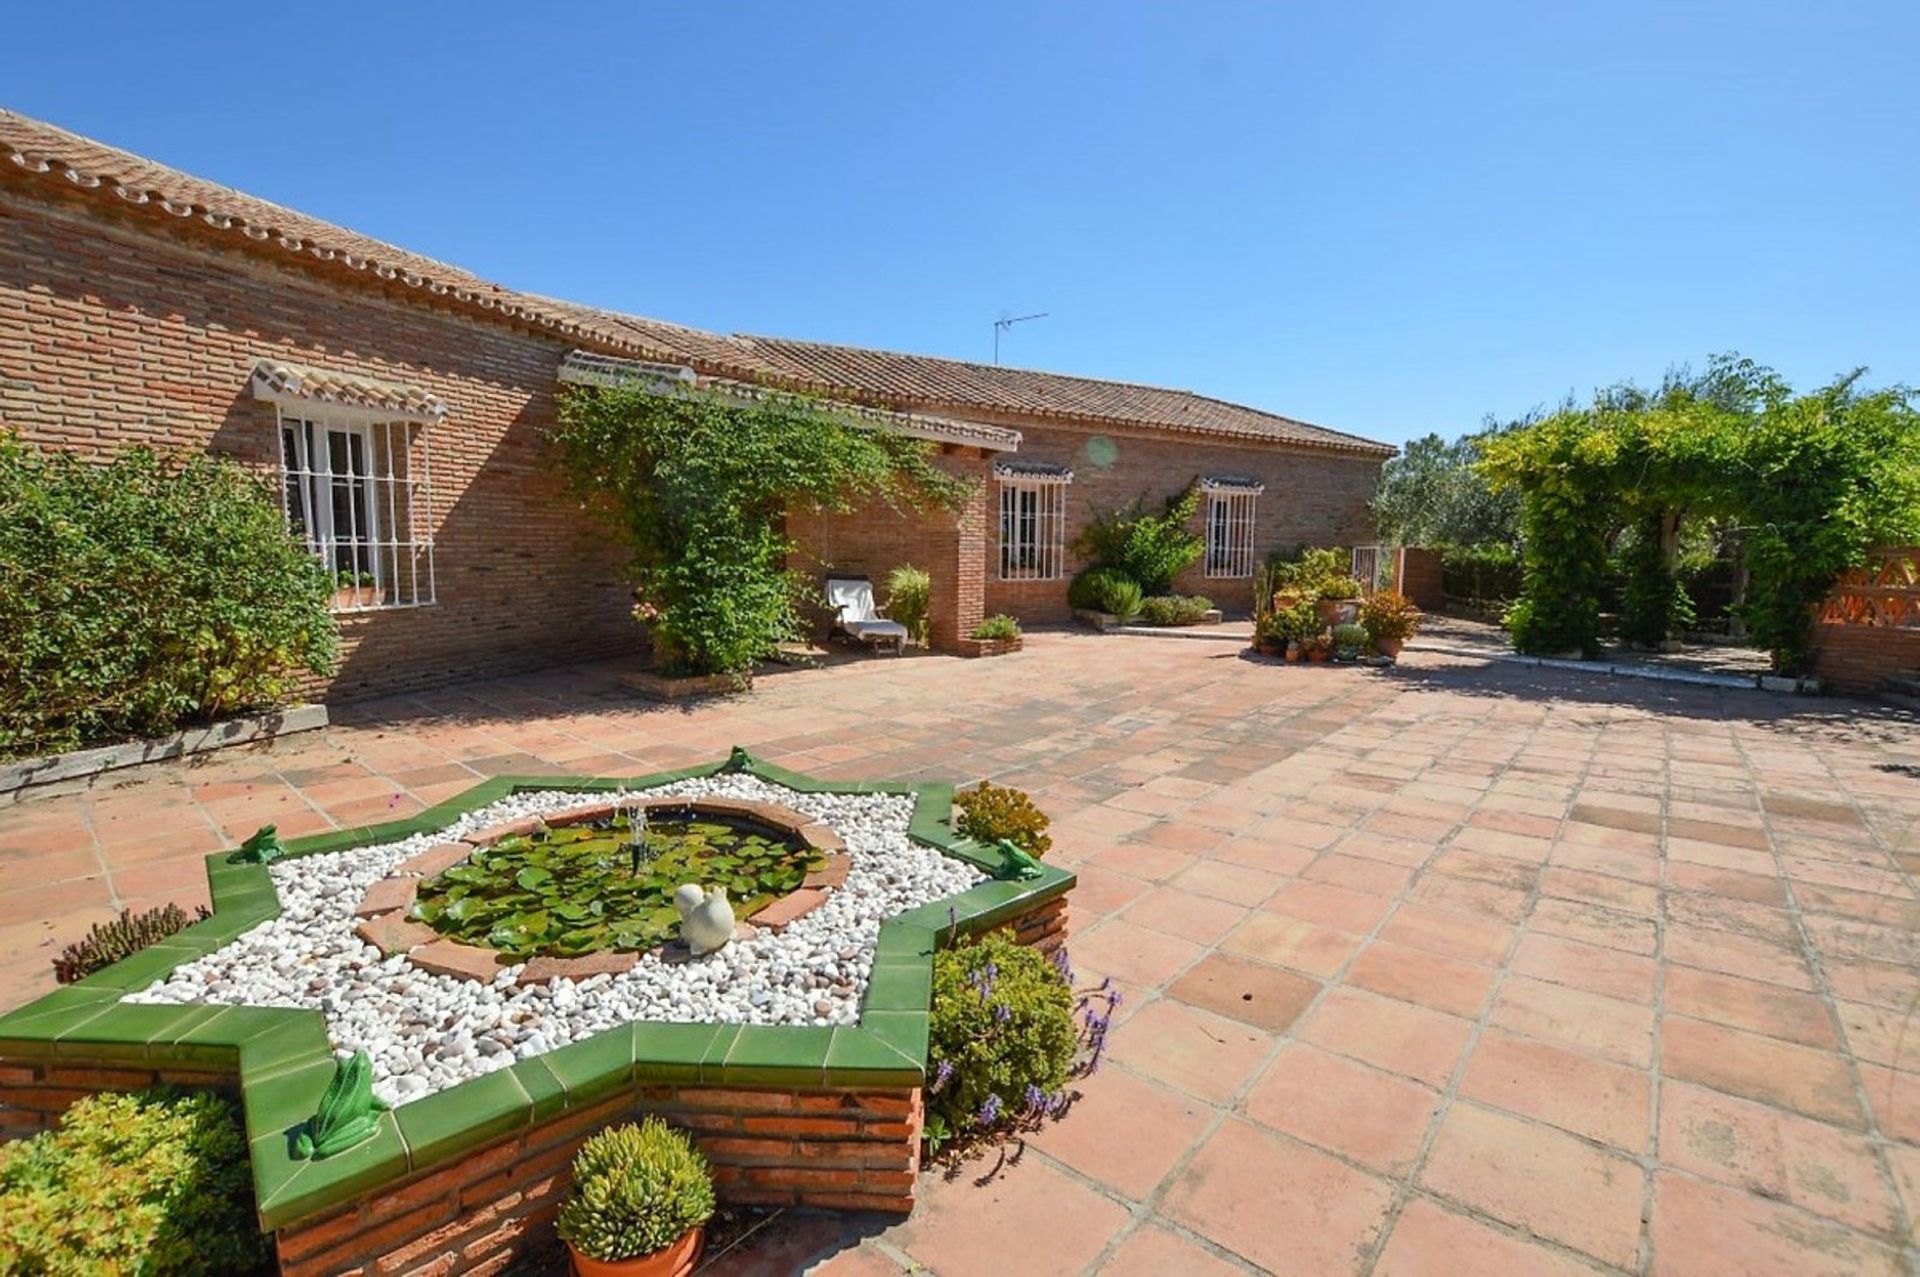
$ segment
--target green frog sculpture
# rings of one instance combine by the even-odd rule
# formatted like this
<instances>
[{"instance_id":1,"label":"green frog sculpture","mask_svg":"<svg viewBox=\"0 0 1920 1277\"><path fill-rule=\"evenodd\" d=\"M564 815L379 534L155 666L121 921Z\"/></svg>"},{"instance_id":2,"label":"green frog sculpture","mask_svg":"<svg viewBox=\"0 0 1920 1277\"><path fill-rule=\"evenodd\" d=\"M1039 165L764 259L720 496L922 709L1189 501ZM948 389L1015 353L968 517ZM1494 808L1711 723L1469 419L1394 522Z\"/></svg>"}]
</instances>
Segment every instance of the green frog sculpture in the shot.
<instances>
[{"instance_id":1,"label":"green frog sculpture","mask_svg":"<svg viewBox=\"0 0 1920 1277\"><path fill-rule=\"evenodd\" d=\"M316 1113L304 1123L295 1141L295 1151L302 1158L323 1158L345 1151L376 1134L380 1114L387 1106L373 1094L370 1058L364 1049L349 1059L337 1061L335 1072L322 1096Z\"/></svg>"},{"instance_id":2,"label":"green frog sculpture","mask_svg":"<svg viewBox=\"0 0 1920 1277\"><path fill-rule=\"evenodd\" d=\"M229 857L229 863L270 864L285 854L285 849L277 838L277 825L269 824L261 827L241 844L241 848Z\"/></svg>"},{"instance_id":3,"label":"green frog sculpture","mask_svg":"<svg viewBox=\"0 0 1920 1277\"><path fill-rule=\"evenodd\" d=\"M993 844L1003 855L1002 867L994 876L1000 880L1013 881L1029 881L1039 877L1043 872L1043 866L1040 861L1009 840L1002 839Z\"/></svg>"}]
</instances>

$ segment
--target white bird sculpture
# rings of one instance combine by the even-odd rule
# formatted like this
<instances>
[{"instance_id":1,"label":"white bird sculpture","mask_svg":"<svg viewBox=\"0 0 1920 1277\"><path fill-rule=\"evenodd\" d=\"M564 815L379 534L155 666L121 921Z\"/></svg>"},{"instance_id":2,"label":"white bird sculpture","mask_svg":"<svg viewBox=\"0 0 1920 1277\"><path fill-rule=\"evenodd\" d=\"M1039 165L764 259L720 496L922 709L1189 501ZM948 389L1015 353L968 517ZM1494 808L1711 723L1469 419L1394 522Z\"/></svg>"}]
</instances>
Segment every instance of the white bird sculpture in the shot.
<instances>
[{"instance_id":1,"label":"white bird sculpture","mask_svg":"<svg viewBox=\"0 0 1920 1277\"><path fill-rule=\"evenodd\" d=\"M735 937L735 917L724 887L717 887L704 891L696 884L685 884L676 889L674 901L682 920L681 936L692 956L703 956L721 948Z\"/></svg>"}]
</instances>

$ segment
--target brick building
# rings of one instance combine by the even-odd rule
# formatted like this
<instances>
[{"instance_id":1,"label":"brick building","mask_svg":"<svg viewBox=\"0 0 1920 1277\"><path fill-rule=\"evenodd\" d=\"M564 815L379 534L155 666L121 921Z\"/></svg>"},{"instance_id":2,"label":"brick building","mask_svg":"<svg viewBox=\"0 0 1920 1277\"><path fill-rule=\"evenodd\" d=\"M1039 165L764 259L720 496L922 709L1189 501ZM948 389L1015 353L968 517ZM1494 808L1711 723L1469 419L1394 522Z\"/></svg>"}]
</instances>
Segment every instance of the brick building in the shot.
<instances>
[{"instance_id":1,"label":"brick building","mask_svg":"<svg viewBox=\"0 0 1920 1277\"><path fill-rule=\"evenodd\" d=\"M933 641L952 650L982 615L1003 610L1033 623L1064 619L1073 534L1094 511L1143 497L1155 503L1197 481L1208 489L1199 515L1209 554L1178 586L1244 610L1252 565L1275 547L1368 540L1367 501L1390 446L1188 392L790 340L719 335L508 290L455 268L12 113L0 112L0 426L42 446L102 453L133 444L230 453L279 485L290 522L341 575L342 668L321 692L335 700L629 650L636 642L618 545L564 496L541 451L563 384L634 375L746 394L764 386L832 401L860 420L934 441L946 468L981 480L959 513L907 518L887 511L791 521L808 565L880 577L902 561L929 569L935 583Z\"/></svg>"}]
</instances>

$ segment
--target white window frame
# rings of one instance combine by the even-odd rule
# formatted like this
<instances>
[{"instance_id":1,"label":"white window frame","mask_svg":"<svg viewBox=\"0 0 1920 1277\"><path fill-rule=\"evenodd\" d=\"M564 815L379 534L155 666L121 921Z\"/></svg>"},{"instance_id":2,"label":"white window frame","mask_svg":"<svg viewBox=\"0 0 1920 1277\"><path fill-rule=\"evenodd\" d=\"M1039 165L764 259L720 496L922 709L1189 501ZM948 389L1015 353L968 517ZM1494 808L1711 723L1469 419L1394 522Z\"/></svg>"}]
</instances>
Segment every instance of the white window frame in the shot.
<instances>
[{"instance_id":1,"label":"white window frame","mask_svg":"<svg viewBox=\"0 0 1920 1277\"><path fill-rule=\"evenodd\" d=\"M1251 484L1210 481L1205 484L1205 576L1210 579L1250 578L1254 573L1255 551L1256 503L1264 487Z\"/></svg>"},{"instance_id":2,"label":"white window frame","mask_svg":"<svg viewBox=\"0 0 1920 1277\"><path fill-rule=\"evenodd\" d=\"M371 410L316 403L276 404L276 437L280 454L282 513L336 580L335 612L359 612L432 606L437 603L432 516L431 464L425 423ZM335 473L333 439L357 440L364 463L360 473ZM375 581L371 599L339 585L342 572L370 572ZM338 483L348 484L347 527L338 526L334 497ZM395 474L394 458L405 457L405 474Z\"/></svg>"},{"instance_id":3,"label":"white window frame","mask_svg":"<svg viewBox=\"0 0 1920 1277\"><path fill-rule=\"evenodd\" d=\"M1000 581L1051 581L1065 578L1066 495L1072 472L1058 474L997 470L1000 487L998 535Z\"/></svg>"}]
</instances>

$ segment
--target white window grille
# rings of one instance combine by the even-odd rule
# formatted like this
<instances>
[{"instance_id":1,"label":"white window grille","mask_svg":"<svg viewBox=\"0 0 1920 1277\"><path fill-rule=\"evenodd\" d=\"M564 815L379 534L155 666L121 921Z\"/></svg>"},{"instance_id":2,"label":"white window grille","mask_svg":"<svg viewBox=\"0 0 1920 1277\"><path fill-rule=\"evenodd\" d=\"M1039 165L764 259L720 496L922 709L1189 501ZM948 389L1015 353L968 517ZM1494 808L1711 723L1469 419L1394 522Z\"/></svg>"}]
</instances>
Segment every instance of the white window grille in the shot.
<instances>
[{"instance_id":1,"label":"white window grille","mask_svg":"<svg viewBox=\"0 0 1920 1277\"><path fill-rule=\"evenodd\" d=\"M424 606L436 602L431 515L431 476L425 424L406 420L365 420L355 414L296 411L282 405L279 412L283 504L289 524L334 576L336 612Z\"/></svg>"},{"instance_id":2,"label":"white window grille","mask_svg":"<svg viewBox=\"0 0 1920 1277\"><path fill-rule=\"evenodd\" d=\"M1004 463L995 468L1000 484L1000 580L1056 580L1064 577L1066 489L1072 478L1070 469L1028 463Z\"/></svg>"},{"instance_id":3,"label":"white window grille","mask_svg":"<svg viewBox=\"0 0 1920 1277\"><path fill-rule=\"evenodd\" d=\"M1221 478L1206 480L1202 485L1206 495L1205 520L1205 575L1210 578L1243 578L1252 576L1255 562L1255 528L1256 502L1264 486L1254 481Z\"/></svg>"},{"instance_id":4,"label":"white window grille","mask_svg":"<svg viewBox=\"0 0 1920 1277\"><path fill-rule=\"evenodd\" d=\"M1351 573L1370 592L1379 587L1382 567L1382 558L1379 545L1355 545L1351 552Z\"/></svg>"}]
</instances>

